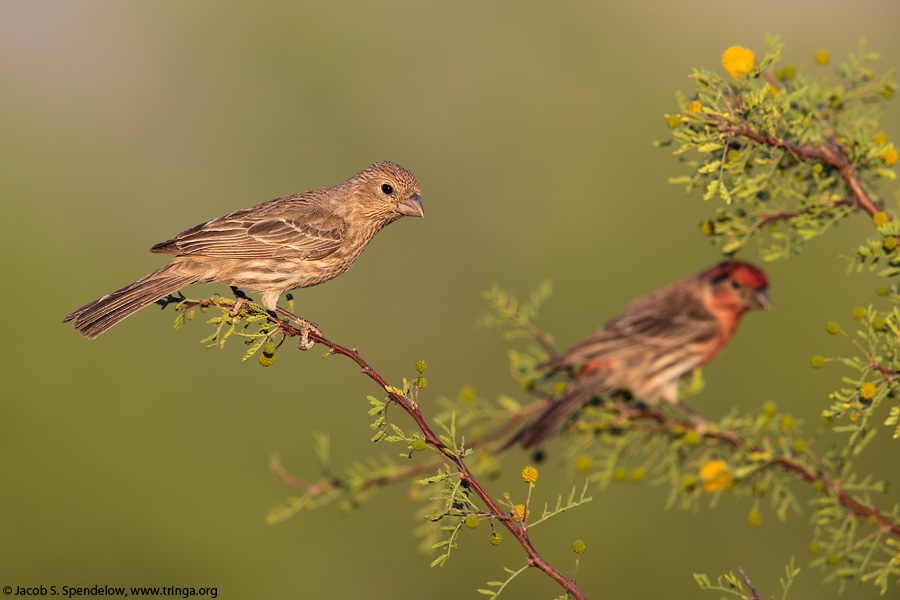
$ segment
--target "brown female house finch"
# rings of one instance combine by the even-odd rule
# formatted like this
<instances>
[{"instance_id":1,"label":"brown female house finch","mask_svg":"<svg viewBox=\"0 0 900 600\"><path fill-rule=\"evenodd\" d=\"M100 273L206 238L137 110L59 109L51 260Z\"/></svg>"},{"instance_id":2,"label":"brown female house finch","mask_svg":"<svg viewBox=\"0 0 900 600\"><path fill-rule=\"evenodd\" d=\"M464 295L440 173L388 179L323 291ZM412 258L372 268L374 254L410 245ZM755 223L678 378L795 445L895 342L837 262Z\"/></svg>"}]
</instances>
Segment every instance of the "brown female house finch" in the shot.
<instances>
[{"instance_id":1,"label":"brown female house finch","mask_svg":"<svg viewBox=\"0 0 900 600\"><path fill-rule=\"evenodd\" d=\"M377 162L339 185L278 198L203 223L151 248L151 252L176 255L169 263L138 281L85 305L66 316L64 322L74 320L74 326L84 336L93 339L123 319L189 284L200 282L215 282L262 293L262 305L275 312L279 297L288 290L316 285L340 275L349 268L377 232L401 216L424 216L419 186L412 173L392 162Z\"/></svg>"},{"instance_id":2,"label":"brown female house finch","mask_svg":"<svg viewBox=\"0 0 900 600\"><path fill-rule=\"evenodd\" d=\"M678 382L684 376L713 359L724 347L734 334L741 317L748 309L769 309L768 278L762 270L748 263L732 261L721 263L699 274L672 284L637 300L601 329L559 357L540 365L539 369L552 373L563 369L576 369L576 373L564 391L554 398L542 412L512 438L504 447L517 443L526 449L540 445L547 437L595 396L625 390L638 400L653 404L660 398L679 405Z\"/></svg>"}]
</instances>

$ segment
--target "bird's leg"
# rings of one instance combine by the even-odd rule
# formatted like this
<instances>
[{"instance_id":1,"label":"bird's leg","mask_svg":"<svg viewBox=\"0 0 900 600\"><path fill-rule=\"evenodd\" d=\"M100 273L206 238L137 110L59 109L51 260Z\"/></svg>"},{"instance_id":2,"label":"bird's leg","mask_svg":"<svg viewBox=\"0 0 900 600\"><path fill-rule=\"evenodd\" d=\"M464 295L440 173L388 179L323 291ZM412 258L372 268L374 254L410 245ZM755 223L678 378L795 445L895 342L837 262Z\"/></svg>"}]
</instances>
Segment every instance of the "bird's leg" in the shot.
<instances>
[{"instance_id":1,"label":"bird's leg","mask_svg":"<svg viewBox=\"0 0 900 600\"><path fill-rule=\"evenodd\" d=\"M235 297L235 303L229 311L229 316L233 317L238 315L245 305L250 304L252 301L238 286L230 286L231 289Z\"/></svg>"},{"instance_id":2,"label":"bird's leg","mask_svg":"<svg viewBox=\"0 0 900 600\"><path fill-rule=\"evenodd\" d=\"M321 332L316 324L301 318L280 307L276 306L274 311L270 311L285 318L289 322L296 324L301 332L301 337L299 345L299 349L304 350L309 350L314 346L315 342L309 338L309 333L312 332L321 337Z\"/></svg>"},{"instance_id":3,"label":"bird's leg","mask_svg":"<svg viewBox=\"0 0 900 600\"><path fill-rule=\"evenodd\" d=\"M697 433L702 434L710 429L710 422L701 415L690 408L686 405L679 401L677 401L672 404L688 417L690 421L694 426Z\"/></svg>"}]
</instances>

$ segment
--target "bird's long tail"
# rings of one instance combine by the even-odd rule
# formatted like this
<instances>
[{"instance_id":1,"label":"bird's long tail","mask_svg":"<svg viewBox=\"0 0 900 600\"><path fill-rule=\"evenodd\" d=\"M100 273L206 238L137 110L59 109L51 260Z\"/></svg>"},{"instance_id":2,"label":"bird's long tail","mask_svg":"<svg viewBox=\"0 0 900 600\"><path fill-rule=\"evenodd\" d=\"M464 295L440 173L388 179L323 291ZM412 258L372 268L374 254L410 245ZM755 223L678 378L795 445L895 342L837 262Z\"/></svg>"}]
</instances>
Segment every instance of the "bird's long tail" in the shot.
<instances>
[{"instance_id":1,"label":"bird's long tail","mask_svg":"<svg viewBox=\"0 0 900 600\"><path fill-rule=\"evenodd\" d=\"M605 384L606 373L595 371L589 374L578 375L573 379L562 393L552 399L547 407L538 415L504 444L501 450L505 449L515 444L519 444L524 449L530 449L539 446L555 431L559 428L583 406L595 396L614 391Z\"/></svg>"},{"instance_id":2,"label":"bird's long tail","mask_svg":"<svg viewBox=\"0 0 900 600\"><path fill-rule=\"evenodd\" d=\"M194 274L186 273L177 268L177 262L171 262L158 270L131 284L87 304L67 315L62 322L74 321L75 328L85 337L93 339L120 321L148 305L159 300L189 284L199 281L200 277Z\"/></svg>"}]
</instances>

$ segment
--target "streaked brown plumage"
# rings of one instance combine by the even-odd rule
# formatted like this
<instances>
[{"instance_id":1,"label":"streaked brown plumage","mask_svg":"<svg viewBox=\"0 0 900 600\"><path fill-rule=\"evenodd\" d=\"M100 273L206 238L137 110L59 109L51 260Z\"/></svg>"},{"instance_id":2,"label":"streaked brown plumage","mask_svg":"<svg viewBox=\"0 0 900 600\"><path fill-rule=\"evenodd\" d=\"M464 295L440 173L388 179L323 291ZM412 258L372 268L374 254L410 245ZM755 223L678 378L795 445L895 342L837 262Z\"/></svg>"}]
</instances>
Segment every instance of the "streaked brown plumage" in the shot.
<instances>
[{"instance_id":1,"label":"streaked brown plumage","mask_svg":"<svg viewBox=\"0 0 900 600\"><path fill-rule=\"evenodd\" d=\"M200 282L218 282L262 293L262 303L268 310L275 310L280 296L291 289L316 285L335 277L348 269L379 230L402 216L424 216L418 183L412 173L392 162L378 162L338 186L318 189L274 199L252 207L239 210L189 229L169 240L153 246L151 252L177 255L168 264L134 283L83 306L65 317L64 322L74 320L74 327L86 337L93 339L126 317L189 284Z\"/></svg>"},{"instance_id":2,"label":"streaked brown plumage","mask_svg":"<svg viewBox=\"0 0 900 600\"><path fill-rule=\"evenodd\" d=\"M678 381L697 367L705 365L721 351L733 335L742 315L749 309L768 309L770 305L767 294L768 280L764 272L749 263L730 261L721 263L699 274L672 284L637 300L601 329L560 356L539 366L548 373L569 369L578 370L565 390L553 399L544 410L507 442L504 448L517 443L524 448L536 447L595 396L628 390L638 400L653 404L661 398L679 405Z\"/></svg>"}]
</instances>

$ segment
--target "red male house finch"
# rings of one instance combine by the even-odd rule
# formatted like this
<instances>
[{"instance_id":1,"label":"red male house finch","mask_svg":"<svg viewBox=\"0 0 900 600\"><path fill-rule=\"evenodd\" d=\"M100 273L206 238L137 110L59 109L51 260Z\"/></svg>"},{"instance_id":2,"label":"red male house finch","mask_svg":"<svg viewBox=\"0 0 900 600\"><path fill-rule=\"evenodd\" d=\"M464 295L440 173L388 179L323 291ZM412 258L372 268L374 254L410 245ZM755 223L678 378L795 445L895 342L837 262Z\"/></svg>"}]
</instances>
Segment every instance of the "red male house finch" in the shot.
<instances>
[{"instance_id":1,"label":"red male house finch","mask_svg":"<svg viewBox=\"0 0 900 600\"><path fill-rule=\"evenodd\" d=\"M153 246L151 252L177 255L168 264L134 283L83 306L65 317L64 322L74 320L74 326L84 336L93 339L126 317L189 284L200 282L217 282L262 293L262 303L269 311L275 311L280 295L295 288L312 286L334 278L348 269L379 230L402 216L424 216L418 183L412 173L392 162L380 162L372 165L338 186L313 190L271 200L212 220L187 230L168 241Z\"/></svg>"},{"instance_id":2,"label":"red male house finch","mask_svg":"<svg viewBox=\"0 0 900 600\"><path fill-rule=\"evenodd\" d=\"M767 310L771 307L767 293L768 279L763 271L748 263L732 261L719 264L699 274L672 284L637 300L601 329L562 355L538 367L550 373L565 369L579 369L565 390L553 399L543 411L513 437L504 447L517 443L526 449L540 445L547 437L595 396L626 390L641 402L654 403L661 397L674 404L679 404L678 383L682 377L707 363L721 351L733 335L744 312L754 308Z\"/></svg>"}]
</instances>

